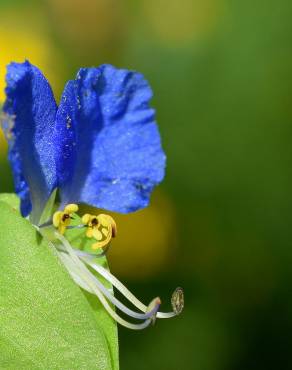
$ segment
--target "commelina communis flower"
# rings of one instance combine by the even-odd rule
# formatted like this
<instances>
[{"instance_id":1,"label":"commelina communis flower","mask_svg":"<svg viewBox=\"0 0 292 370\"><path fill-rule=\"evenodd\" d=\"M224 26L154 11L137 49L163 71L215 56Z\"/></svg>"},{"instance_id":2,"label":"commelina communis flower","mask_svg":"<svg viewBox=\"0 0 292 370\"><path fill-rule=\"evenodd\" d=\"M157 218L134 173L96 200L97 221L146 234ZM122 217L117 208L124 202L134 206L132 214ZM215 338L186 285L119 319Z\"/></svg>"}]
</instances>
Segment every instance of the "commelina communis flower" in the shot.
<instances>
[{"instance_id":1,"label":"commelina communis flower","mask_svg":"<svg viewBox=\"0 0 292 370\"><path fill-rule=\"evenodd\" d=\"M183 308L183 292L181 288L176 289L172 297L173 312L163 313L158 311L161 303L159 298L153 299L148 306L139 301L132 293L105 268L95 262L96 257L104 255L111 241L117 235L117 226L113 218L106 214L84 214L79 225L70 224L78 210L78 204L83 203L100 209L122 213L130 213L148 206L152 189L163 180L165 169L165 158L155 117L155 111L148 105L153 95L150 86L140 73L116 68L110 65L102 65L97 68L81 68L74 79L67 82L58 107L49 83L38 68L26 61L22 63L12 63L7 67L6 84L6 100L4 104L2 124L9 144L9 158L12 168L16 192L21 202L20 210L23 217L27 217L42 235L48 238L75 282L90 293L95 294L109 314L120 324L133 329L141 329L147 326L157 318L167 318L179 314ZM65 234L71 228L85 228L84 237L93 239L92 249L102 251L98 254L85 252L72 247ZM91 271L92 269L109 282L129 300L140 312L137 312L127 307L114 296L113 291L107 288ZM133 323L125 320L113 309L111 304L129 317L143 321L140 323ZM60 200L56 210L55 202L57 190Z\"/></svg>"}]
</instances>

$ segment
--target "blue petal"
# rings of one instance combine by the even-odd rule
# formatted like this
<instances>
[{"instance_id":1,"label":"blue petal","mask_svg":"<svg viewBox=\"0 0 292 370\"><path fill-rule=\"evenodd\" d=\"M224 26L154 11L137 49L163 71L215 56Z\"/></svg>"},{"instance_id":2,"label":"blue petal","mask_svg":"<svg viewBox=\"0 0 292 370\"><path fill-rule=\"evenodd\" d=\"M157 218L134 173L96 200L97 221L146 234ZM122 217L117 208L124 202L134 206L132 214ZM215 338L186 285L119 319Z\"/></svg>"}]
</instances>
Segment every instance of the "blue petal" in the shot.
<instances>
[{"instance_id":1,"label":"blue petal","mask_svg":"<svg viewBox=\"0 0 292 370\"><path fill-rule=\"evenodd\" d=\"M68 130L63 158L58 169L62 203L80 202L108 210L124 213L132 212L148 205L150 195L153 189L164 177L165 161L165 156L161 146L159 133L155 120L155 111L148 105L152 97L152 91L147 82L141 74L121 69L117 69L109 65L103 65L98 68L81 69L78 73L76 80L69 82L65 88L57 115L57 130Z\"/></svg>"},{"instance_id":2,"label":"blue petal","mask_svg":"<svg viewBox=\"0 0 292 370\"><path fill-rule=\"evenodd\" d=\"M27 216L32 208L32 218L36 221L39 217L43 209L46 202L57 183L57 179L55 153L56 140L54 126L57 107L52 91L46 79L38 69L27 61L23 63L12 63L7 67L6 84L7 82L6 93L7 98L3 109L5 113L4 126L9 144L9 159L11 163L13 172L16 191L21 200L21 211L23 216Z\"/></svg>"}]
</instances>

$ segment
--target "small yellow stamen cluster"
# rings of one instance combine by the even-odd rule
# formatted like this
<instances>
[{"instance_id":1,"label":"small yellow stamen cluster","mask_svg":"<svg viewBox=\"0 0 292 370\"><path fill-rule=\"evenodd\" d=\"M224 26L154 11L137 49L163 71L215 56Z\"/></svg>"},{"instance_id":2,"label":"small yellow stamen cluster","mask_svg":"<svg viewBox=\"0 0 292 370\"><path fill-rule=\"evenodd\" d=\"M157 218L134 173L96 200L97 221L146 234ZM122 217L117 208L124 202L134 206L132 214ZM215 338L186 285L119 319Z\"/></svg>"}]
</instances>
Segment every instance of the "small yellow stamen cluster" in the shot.
<instances>
[{"instance_id":1,"label":"small yellow stamen cluster","mask_svg":"<svg viewBox=\"0 0 292 370\"><path fill-rule=\"evenodd\" d=\"M88 214L85 214L82 218L82 223L87 226L86 236L89 238L93 238L98 241L92 245L92 249L96 250L105 246L108 245L111 239L115 237L117 233L117 229L116 224L112 217L108 215L102 214L97 216Z\"/></svg>"},{"instance_id":2,"label":"small yellow stamen cluster","mask_svg":"<svg viewBox=\"0 0 292 370\"><path fill-rule=\"evenodd\" d=\"M87 226L86 235L89 238L94 238L97 242L92 245L92 249L96 250L97 249L102 248L106 246L110 243L111 239L115 237L117 233L117 229L116 224L112 217L108 215L104 214L94 215L89 214L85 214L82 218L82 222L85 228ZM58 229L59 233L63 235L70 224L72 219L72 215L78 211L78 206L75 204L68 204L63 211L58 211L54 213L53 218L53 223L54 227Z\"/></svg>"},{"instance_id":3,"label":"small yellow stamen cluster","mask_svg":"<svg viewBox=\"0 0 292 370\"><path fill-rule=\"evenodd\" d=\"M64 211L58 211L54 213L53 218L53 225L58 229L59 233L63 235L65 233L66 229L70 224L72 215L78 211L78 206L75 204L69 204L65 207Z\"/></svg>"}]
</instances>

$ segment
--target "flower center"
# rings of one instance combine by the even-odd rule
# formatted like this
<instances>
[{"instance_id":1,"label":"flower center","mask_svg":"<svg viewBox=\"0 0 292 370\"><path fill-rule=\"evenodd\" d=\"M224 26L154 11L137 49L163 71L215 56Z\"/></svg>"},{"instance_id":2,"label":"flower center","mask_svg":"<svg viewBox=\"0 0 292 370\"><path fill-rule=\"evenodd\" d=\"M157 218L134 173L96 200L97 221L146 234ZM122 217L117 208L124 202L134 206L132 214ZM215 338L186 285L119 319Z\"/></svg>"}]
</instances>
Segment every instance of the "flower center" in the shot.
<instances>
[{"instance_id":1,"label":"flower center","mask_svg":"<svg viewBox=\"0 0 292 370\"><path fill-rule=\"evenodd\" d=\"M102 214L97 216L95 215L85 214L82 218L82 223L87 227L86 236L89 238L93 238L98 241L92 245L92 249L98 249L106 246L110 243L111 239L116 236L117 230L116 224L112 217L108 215Z\"/></svg>"},{"instance_id":2,"label":"flower center","mask_svg":"<svg viewBox=\"0 0 292 370\"><path fill-rule=\"evenodd\" d=\"M54 213L53 218L53 224L55 228L57 228L60 234L63 236L67 228L86 228L86 233L85 233L88 238L92 238L97 241L92 245L92 249L96 250L108 246L112 238L116 237L117 231L116 224L114 220L111 216L104 214L95 215L87 214L83 215L82 220L82 225L70 226L71 220L74 218L72 217L78 210L78 206L75 204L68 204L65 208Z\"/></svg>"}]
</instances>

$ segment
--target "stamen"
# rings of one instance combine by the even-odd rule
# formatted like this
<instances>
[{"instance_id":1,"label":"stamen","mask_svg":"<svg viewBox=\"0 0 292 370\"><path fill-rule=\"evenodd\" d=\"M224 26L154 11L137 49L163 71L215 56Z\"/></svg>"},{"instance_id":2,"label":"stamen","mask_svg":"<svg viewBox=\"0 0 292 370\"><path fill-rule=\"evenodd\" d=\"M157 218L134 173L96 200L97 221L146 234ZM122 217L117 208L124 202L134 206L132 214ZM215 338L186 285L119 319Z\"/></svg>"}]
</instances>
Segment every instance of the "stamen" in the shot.
<instances>
[{"instance_id":1,"label":"stamen","mask_svg":"<svg viewBox=\"0 0 292 370\"><path fill-rule=\"evenodd\" d=\"M178 315L181 313L184 307L184 296L183 289L179 287L177 287L172 296L171 301L172 307L174 312Z\"/></svg>"},{"instance_id":2,"label":"stamen","mask_svg":"<svg viewBox=\"0 0 292 370\"><path fill-rule=\"evenodd\" d=\"M63 235L70 224L71 222L71 216L78 211L78 206L75 204L68 204L64 209L63 211L58 211L54 213L52 222L53 222L54 227L57 228L60 234Z\"/></svg>"},{"instance_id":3,"label":"stamen","mask_svg":"<svg viewBox=\"0 0 292 370\"><path fill-rule=\"evenodd\" d=\"M100 265L93 263L88 257L80 255L81 259L92 268L102 276L108 281L117 289L135 306L142 311L145 312L147 311L147 307L132 294L122 283L107 270ZM182 288L177 288L172 295L171 302L177 301L178 296L180 300L173 312L157 312L157 318L170 318L178 315L182 312L184 305L184 301L183 292Z\"/></svg>"},{"instance_id":4,"label":"stamen","mask_svg":"<svg viewBox=\"0 0 292 370\"><path fill-rule=\"evenodd\" d=\"M161 303L160 298L154 298L147 307L139 300L116 278L106 269L100 265L93 262L95 258L104 256L109 248L111 239L115 237L117 233L116 223L111 216L103 214L97 216L86 214L82 217L82 224L78 225L70 225L73 214L79 210L77 204L68 204L65 208L54 213L52 220L46 221L49 217L45 217L40 220L41 225L35 227L45 237L49 236L48 241L57 251L58 255L74 281L83 289L96 296L112 318L125 327L136 330L143 329L150 325L155 323L156 318L168 318L176 316L182 312L184 305L184 296L182 288L177 288L172 295L171 302L173 311L169 312L158 312ZM63 235L67 229L79 229L87 227L86 236L98 240L92 246L93 249L100 249L104 247L101 253L97 254L86 252L72 248L69 242ZM109 282L131 303L142 312L138 312L129 308L116 297L114 295L113 288L109 289L92 273L92 269ZM139 320L144 320L141 324L128 322L123 318L113 309L112 305L129 317ZM56 231L52 228L44 229L52 225L59 231Z\"/></svg>"},{"instance_id":5,"label":"stamen","mask_svg":"<svg viewBox=\"0 0 292 370\"><path fill-rule=\"evenodd\" d=\"M97 216L95 215L85 214L82 218L82 223L88 227L86 234L87 238L93 238L98 241L92 245L92 249L98 249L102 248L106 246L110 243L111 239L115 237L117 233L117 229L116 224L112 217L108 215L102 214Z\"/></svg>"},{"instance_id":6,"label":"stamen","mask_svg":"<svg viewBox=\"0 0 292 370\"><path fill-rule=\"evenodd\" d=\"M138 313L128 308L114 296L110 293L108 289L93 275L93 279L99 289L104 295L106 297L110 300L112 304L116 306L116 307L127 315L137 319L146 320L144 319L152 318L157 312L161 303L160 298L156 298L152 301L156 303L155 304L146 314L144 313Z\"/></svg>"},{"instance_id":7,"label":"stamen","mask_svg":"<svg viewBox=\"0 0 292 370\"><path fill-rule=\"evenodd\" d=\"M114 305L120 310L129 316L134 317L132 318L140 319L144 320L150 318L157 313L159 307L161 303L160 299L158 297L153 300L156 304L154 306L150 311L145 314L146 313L138 313L128 308L114 296L110 293L108 289L93 275L92 277L95 283L99 289L111 302ZM67 258L68 260L68 256L67 254L65 258L63 253L61 253L61 257L63 260ZM93 293L92 290L88 289L88 287L84 288L91 293ZM72 266L74 271L74 265L73 267L71 263L71 265ZM75 270L75 275L76 273L76 268Z\"/></svg>"},{"instance_id":8,"label":"stamen","mask_svg":"<svg viewBox=\"0 0 292 370\"><path fill-rule=\"evenodd\" d=\"M83 289L92 294L93 292L90 288L80 277L77 269L71 258L68 253L59 252L58 250L58 255L61 260L73 279L77 284L79 286Z\"/></svg>"},{"instance_id":9,"label":"stamen","mask_svg":"<svg viewBox=\"0 0 292 370\"><path fill-rule=\"evenodd\" d=\"M125 320L118 315L111 307L107 301L103 294L104 292L100 290L102 283L96 284L97 278L91 273L77 256L67 240L59 233L55 232L55 237L62 243L71 259L70 263L65 265L68 269L68 270L72 277L76 279L76 276L78 276L77 281L82 280L81 286L91 289L98 298L104 307L107 311L116 321L122 325L131 329L136 330L144 329L152 323L160 304L160 300L157 298L151 302L149 306L146 310L148 319L147 319L141 324L136 324L130 323ZM141 319L143 318L139 317Z\"/></svg>"}]
</instances>

